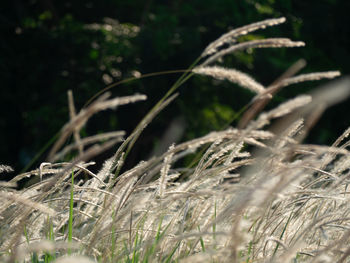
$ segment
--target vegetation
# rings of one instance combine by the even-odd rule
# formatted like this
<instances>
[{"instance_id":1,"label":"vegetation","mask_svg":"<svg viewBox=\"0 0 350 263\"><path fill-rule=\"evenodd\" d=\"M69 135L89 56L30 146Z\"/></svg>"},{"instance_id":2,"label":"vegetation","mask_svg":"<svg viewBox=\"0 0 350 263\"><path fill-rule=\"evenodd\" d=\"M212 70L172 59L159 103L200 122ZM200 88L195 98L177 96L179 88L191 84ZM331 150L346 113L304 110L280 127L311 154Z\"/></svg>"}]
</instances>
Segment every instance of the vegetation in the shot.
<instances>
[{"instance_id":1,"label":"vegetation","mask_svg":"<svg viewBox=\"0 0 350 263\"><path fill-rule=\"evenodd\" d=\"M248 33L283 23L285 18L265 20L232 30L207 46L199 58L175 83L163 97L145 116L134 130L123 139L125 132L117 131L83 137L81 131L92 116L102 111L145 100L146 96L141 94L112 98L109 92L102 93L77 113L72 92L68 92L70 120L61 130L50 149L47 161L42 163L39 168L16 176L8 182L2 182L0 194L3 201L0 206L0 250L1 262L235 262L345 262L350 255L349 245L349 202L347 189L349 168L348 129L330 146L303 144L302 141L326 108L350 96L350 80L346 78L333 82L306 95L300 95L263 112L265 106L282 88L307 81L335 78L341 74L337 71L297 74L305 64L302 60L291 66L281 77L267 87L241 71L212 65L229 53L247 49L301 47L305 43L284 38L245 39ZM225 80L241 86L254 94L249 103L230 118L240 118L237 128L227 126L225 129L213 131L198 138L170 146L166 152L141 160L133 168L125 168L125 162L135 142L154 118L178 96L177 89L195 74L210 76L221 82ZM120 143L117 151L105 161L101 170L95 174L90 168L96 156ZM37 177L39 181L18 191L14 187L26 177ZM10 172L12 167L1 165L0 172Z\"/></svg>"},{"instance_id":2,"label":"vegetation","mask_svg":"<svg viewBox=\"0 0 350 263\"><path fill-rule=\"evenodd\" d=\"M52 138L67 121L66 93L69 89L73 90L75 105L80 109L94 95L105 87L134 76L170 70L185 70L200 54L209 42L233 28L269 18L286 17L288 22L278 27L271 27L265 31L255 31L238 39L242 41L261 39L266 35L301 39L307 43L306 48L292 50L274 49L239 51L223 58L224 66L250 73L259 83L270 84L292 64L300 58L304 58L308 64L301 73L336 69L347 75L350 67L348 30L350 2L345 0L314 0L304 1L246 0L242 1L222 0L165 1L79 0L25 0L4 1L0 13L0 28L4 40L0 45L0 77L1 81L0 96L0 129L3 140L0 149L0 160L12 166L16 172L27 171L26 167L35 156ZM129 168L136 165L138 160L148 158L164 132L173 121L180 120L186 129L178 142L193 139L215 129L222 129L244 105L251 95L246 91L234 87L228 82L218 82L209 78L190 78L179 90L181 96L153 121L130 153L125 165ZM150 78L136 79L110 89L112 96L128 96L137 92L147 95L147 101L133 106L120 108L118 112L108 111L101 116L92 117L81 133L85 136L122 129L130 133L142 118L145 112L149 111L182 73L173 73ZM348 125L348 120L343 112L348 111L348 103L343 103L329 110L306 139L308 143L331 144ZM275 106L282 101L308 91L317 85L310 82L306 85L299 85L281 91L273 100L271 106ZM44 155L31 165L31 169L38 167L45 159ZM111 155L111 151L97 159L98 164ZM8 179L12 178L15 174L8 174ZM93 168L96 173L100 166Z\"/></svg>"}]
</instances>

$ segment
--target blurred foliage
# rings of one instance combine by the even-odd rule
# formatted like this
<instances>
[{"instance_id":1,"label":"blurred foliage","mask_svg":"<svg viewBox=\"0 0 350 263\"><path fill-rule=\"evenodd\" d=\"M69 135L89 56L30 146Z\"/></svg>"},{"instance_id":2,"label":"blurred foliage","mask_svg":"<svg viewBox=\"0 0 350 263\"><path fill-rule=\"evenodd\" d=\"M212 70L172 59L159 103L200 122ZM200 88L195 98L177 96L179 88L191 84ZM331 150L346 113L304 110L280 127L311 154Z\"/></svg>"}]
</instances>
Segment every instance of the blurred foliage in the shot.
<instances>
[{"instance_id":1,"label":"blurred foliage","mask_svg":"<svg viewBox=\"0 0 350 263\"><path fill-rule=\"evenodd\" d=\"M34 155L62 126L68 119L66 91L72 88L77 110L84 106L87 100L107 85L129 77L147 73L177 69L186 69L200 54L206 45L230 29L267 18L284 16L288 19L286 24L245 36L242 40L279 36L305 41L308 47L300 49L268 49L239 52L224 59L223 64L246 72L264 84L271 83L299 58L304 58L309 62L305 72L340 69L344 73L349 73L349 18L348 13L350 2L345 0L341 1L318 0L304 1L247 0L241 1L221 0L165 1L67 0L58 1L46 0L15 0L3 2L0 14L2 38L0 45L1 108L0 127L2 142L0 153L0 162L19 168L23 167ZM248 102L253 95L227 82L220 82L203 77L194 77L180 89L181 96L146 130L131 158L135 160L146 157L147 153L139 149L151 149L155 139L162 135L171 120L181 115L185 117L186 125L185 140L224 126L240 108ZM130 132L143 116L180 75L168 75L136 80L111 89L113 96L121 96L137 92L147 94L148 102L123 107L116 112L107 112L93 118L84 129L85 135L108 130L122 129ZM328 113L307 139L317 143L329 143L349 125L348 119L339 117L349 109L345 102ZM279 98L284 99L307 90L304 85L301 89L297 86L281 92ZM310 89L316 85L310 83Z\"/></svg>"}]
</instances>

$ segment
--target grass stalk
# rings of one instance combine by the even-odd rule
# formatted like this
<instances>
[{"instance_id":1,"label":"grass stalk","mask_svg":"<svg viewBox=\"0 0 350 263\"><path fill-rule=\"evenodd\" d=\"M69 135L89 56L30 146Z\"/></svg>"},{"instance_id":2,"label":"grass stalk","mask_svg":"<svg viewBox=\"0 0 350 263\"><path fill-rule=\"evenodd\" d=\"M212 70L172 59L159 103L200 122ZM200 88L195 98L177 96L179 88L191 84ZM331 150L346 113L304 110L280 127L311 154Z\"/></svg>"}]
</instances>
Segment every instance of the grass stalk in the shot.
<instances>
[{"instance_id":1,"label":"grass stalk","mask_svg":"<svg viewBox=\"0 0 350 263\"><path fill-rule=\"evenodd\" d=\"M71 246L72 242L73 234L73 217L74 199L74 170L72 170L71 177L71 182L70 195L69 212L68 231L68 242ZM71 247L69 247L68 251L68 255L71 255Z\"/></svg>"}]
</instances>

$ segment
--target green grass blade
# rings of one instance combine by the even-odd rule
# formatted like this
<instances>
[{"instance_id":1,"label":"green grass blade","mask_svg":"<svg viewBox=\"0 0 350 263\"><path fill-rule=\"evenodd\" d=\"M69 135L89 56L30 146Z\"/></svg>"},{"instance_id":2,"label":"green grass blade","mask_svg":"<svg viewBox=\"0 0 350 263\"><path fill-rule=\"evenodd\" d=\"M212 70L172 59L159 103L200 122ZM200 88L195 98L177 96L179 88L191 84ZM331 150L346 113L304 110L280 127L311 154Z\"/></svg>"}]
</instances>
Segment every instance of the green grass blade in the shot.
<instances>
[{"instance_id":1,"label":"green grass blade","mask_svg":"<svg viewBox=\"0 0 350 263\"><path fill-rule=\"evenodd\" d=\"M200 237L200 241L201 247L203 252L205 252L205 247L204 242L202 237ZM198 224L198 230L200 233L200 228Z\"/></svg>"},{"instance_id":2,"label":"green grass blade","mask_svg":"<svg viewBox=\"0 0 350 263\"><path fill-rule=\"evenodd\" d=\"M143 261L145 263L147 263L150 256L155 256L154 253L156 248L159 243L160 239L162 238L166 231L169 226L169 225L165 228L163 232L162 233L161 228L163 220L163 215L160 219L158 226L158 227L154 242L153 243L150 248L148 248L145 254Z\"/></svg>"},{"instance_id":3,"label":"green grass blade","mask_svg":"<svg viewBox=\"0 0 350 263\"><path fill-rule=\"evenodd\" d=\"M285 224L281 234L279 238L281 240L283 237L288 225L289 225L289 223L294 213L292 212L291 211L290 215L287 220L286 224ZM273 258L277 252L278 249L280 244L278 243L277 243L273 253Z\"/></svg>"},{"instance_id":4,"label":"green grass blade","mask_svg":"<svg viewBox=\"0 0 350 263\"><path fill-rule=\"evenodd\" d=\"M134 243L133 253L132 260L131 262L133 263L138 262L138 255L137 251L138 241L138 231L136 231Z\"/></svg>"},{"instance_id":5,"label":"green grass blade","mask_svg":"<svg viewBox=\"0 0 350 263\"><path fill-rule=\"evenodd\" d=\"M171 262L171 260L176 251L179 247L181 243L180 241L179 241L168 256L165 260L164 262L167 263Z\"/></svg>"}]
</instances>

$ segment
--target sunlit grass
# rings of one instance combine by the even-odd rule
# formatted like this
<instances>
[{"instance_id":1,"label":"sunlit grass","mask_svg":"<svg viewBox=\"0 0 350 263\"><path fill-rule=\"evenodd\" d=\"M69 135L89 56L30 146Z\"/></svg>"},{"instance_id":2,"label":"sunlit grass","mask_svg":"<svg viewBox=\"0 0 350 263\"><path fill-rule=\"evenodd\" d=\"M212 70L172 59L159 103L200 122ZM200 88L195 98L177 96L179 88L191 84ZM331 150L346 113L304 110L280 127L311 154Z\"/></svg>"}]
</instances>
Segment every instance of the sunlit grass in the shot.
<instances>
[{"instance_id":1,"label":"sunlit grass","mask_svg":"<svg viewBox=\"0 0 350 263\"><path fill-rule=\"evenodd\" d=\"M264 112L264 107L280 89L296 83L337 77L340 73L335 71L297 75L299 64L294 65L269 87L258 83L244 72L211 65L230 52L247 48L291 47L303 46L302 42L281 38L236 43L234 39L250 32L283 23L285 18L266 20L233 30L209 45L198 59L183 74L156 105L149 111L134 130L124 138L123 131L80 138L80 131L92 116L98 112L145 100L147 96L137 95L111 99L109 92L99 94L80 111L75 112L71 93L70 106L70 120L52 142L47 162L41 164L38 169L19 174L8 183L1 185L0 195L3 201L0 205L0 259L3 262L168 262L344 262L350 254L348 247L350 210L347 186L350 161L348 137L350 130L345 131L332 146L304 145L302 140L327 107L343 100L350 95L349 78L334 82L308 95L302 95L282 103L274 109ZM140 135L156 116L178 96L176 90L195 74L199 74L233 82L253 92L252 99L234 118L240 119L240 128L226 126L196 139L171 145L166 152L146 160L141 160L132 169L125 169L124 162ZM95 174L91 170L94 158L108 149L115 149L115 154L106 160L101 170ZM40 177L39 182L18 191L11 187L26 177ZM192 161L188 167L179 167L179 160L192 156ZM73 160L62 162L73 152L78 152ZM10 171L9 166L1 165L0 172ZM75 141L67 144L72 134Z\"/></svg>"}]
</instances>

